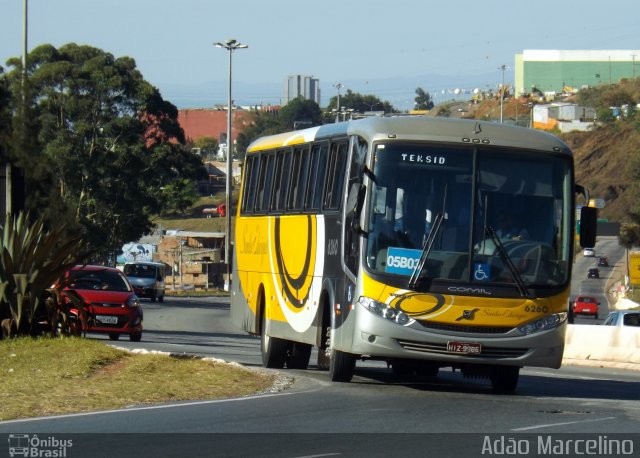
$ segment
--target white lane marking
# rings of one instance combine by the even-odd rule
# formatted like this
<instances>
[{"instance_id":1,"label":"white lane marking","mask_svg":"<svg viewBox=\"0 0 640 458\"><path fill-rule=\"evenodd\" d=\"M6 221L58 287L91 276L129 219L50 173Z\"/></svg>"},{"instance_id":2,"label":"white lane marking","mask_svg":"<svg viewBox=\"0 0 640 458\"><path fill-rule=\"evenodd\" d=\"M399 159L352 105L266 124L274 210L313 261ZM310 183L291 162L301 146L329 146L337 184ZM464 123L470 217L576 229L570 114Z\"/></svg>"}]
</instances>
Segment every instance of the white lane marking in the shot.
<instances>
[{"instance_id":1,"label":"white lane marking","mask_svg":"<svg viewBox=\"0 0 640 458\"><path fill-rule=\"evenodd\" d=\"M302 392L289 393L277 393L253 396L249 396L241 398L223 399L204 401L198 401L158 405L137 407L131 407L112 410L107 410L69 414L29 418L4 421L0 421L0 425L3 425L36 421L59 419L108 414L127 412L132 412L150 410L157 410L183 407L188 406L194 406L214 404L229 402L244 401L274 397L285 396L296 394L300 394Z\"/></svg>"},{"instance_id":2,"label":"white lane marking","mask_svg":"<svg viewBox=\"0 0 640 458\"><path fill-rule=\"evenodd\" d=\"M329 456L338 456L343 454L339 453L336 452L334 453L319 454L313 455L308 455L296 457L293 458L317 458Z\"/></svg>"},{"instance_id":3,"label":"white lane marking","mask_svg":"<svg viewBox=\"0 0 640 458\"><path fill-rule=\"evenodd\" d=\"M612 420L617 417L605 417L603 418L569 422L565 422L549 424L545 424L526 427L512 429L512 431L524 431L543 428L559 426L584 423L597 422L601 421Z\"/></svg>"}]
</instances>

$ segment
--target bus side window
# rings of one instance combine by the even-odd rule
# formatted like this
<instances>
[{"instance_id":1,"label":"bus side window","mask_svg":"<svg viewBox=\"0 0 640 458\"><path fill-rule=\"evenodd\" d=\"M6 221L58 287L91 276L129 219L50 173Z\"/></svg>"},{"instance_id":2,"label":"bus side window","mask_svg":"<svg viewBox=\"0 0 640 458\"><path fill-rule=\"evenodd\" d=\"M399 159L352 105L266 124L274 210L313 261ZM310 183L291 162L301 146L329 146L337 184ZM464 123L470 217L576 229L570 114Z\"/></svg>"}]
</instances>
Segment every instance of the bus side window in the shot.
<instances>
[{"instance_id":1,"label":"bus side window","mask_svg":"<svg viewBox=\"0 0 640 458\"><path fill-rule=\"evenodd\" d=\"M283 165L285 157L283 151L278 151L276 154L274 174L273 181L273 189L270 200L269 205L269 210L277 212L281 210L278 205L281 201L282 190L283 180Z\"/></svg>"},{"instance_id":2,"label":"bus side window","mask_svg":"<svg viewBox=\"0 0 640 458\"><path fill-rule=\"evenodd\" d=\"M281 212L285 211L286 208L287 196L291 187L292 179L292 175L293 153L290 149L284 152L284 158L282 172L282 181L281 185L276 209Z\"/></svg>"},{"instance_id":3,"label":"bus side window","mask_svg":"<svg viewBox=\"0 0 640 458\"><path fill-rule=\"evenodd\" d=\"M245 170L246 175L244 180L243 201L241 209L243 213L252 213L253 209L253 205L255 198L255 185L258 174L259 156L255 155L247 159Z\"/></svg>"},{"instance_id":4,"label":"bus side window","mask_svg":"<svg viewBox=\"0 0 640 458\"><path fill-rule=\"evenodd\" d=\"M328 156L328 147L325 145L321 146L317 145L314 148L310 172L309 182L305 206L306 210L319 210L322 198L325 178L325 174Z\"/></svg>"},{"instance_id":5,"label":"bus side window","mask_svg":"<svg viewBox=\"0 0 640 458\"><path fill-rule=\"evenodd\" d=\"M294 152L294 166L292 172L293 182L289 197L289 202L288 209L297 211L302 210L309 169L309 163L310 155L308 151L309 150L297 149Z\"/></svg>"},{"instance_id":6,"label":"bus side window","mask_svg":"<svg viewBox=\"0 0 640 458\"><path fill-rule=\"evenodd\" d=\"M344 142L340 143L332 143L329 159L327 178L327 182L324 193L324 210L337 210L340 206L343 187L343 182L346 168L348 143Z\"/></svg>"},{"instance_id":7,"label":"bus side window","mask_svg":"<svg viewBox=\"0 0 640 458\"><path fill-rule=\"evenodd\" d=\"M295 208L295 201L297 190L299 186L300 175L299 172L300 171L301 155L302 151L298 149L292 153L292 159L291 178L290 187L287 198L286 207L287 210L291 210Z\"/></svg>"},{"instance_id":8,"label":"bus side window","mask_svg":"<svg viewBox=\"0 0 640 458\"><path fill-rule=\"evenodd\" d=\"M271 191L271 186L274 174L275 154L270 154L262 158L263 165L260 171L260 175L258 183L258 196L255 210L262 213L267 212L269 208L268 207Z\"/></svg>"},{"instance_id":9,"label":"bus side window","mask_svg":"<svg viewBox=\"0 0 640 458\"><path fill-rule=\"evenodd\" d=\"M320 155L320 145L314 145L311 150L311 156L309 162L309 167L308 180L306 186L305 196L304 203L304 209L307 211L311 210L314 192L315 190L315 180L317 175L318 165L318 159Z\"/></svg>"}]
</instances>

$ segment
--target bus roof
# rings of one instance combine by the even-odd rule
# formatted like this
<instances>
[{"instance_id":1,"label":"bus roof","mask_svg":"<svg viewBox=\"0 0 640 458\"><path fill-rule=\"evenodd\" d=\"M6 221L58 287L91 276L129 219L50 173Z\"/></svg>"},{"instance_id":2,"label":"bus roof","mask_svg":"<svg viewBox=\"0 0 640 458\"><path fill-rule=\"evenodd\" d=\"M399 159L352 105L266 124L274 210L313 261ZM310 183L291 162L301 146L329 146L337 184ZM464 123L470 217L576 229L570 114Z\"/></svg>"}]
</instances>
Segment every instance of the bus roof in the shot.
<instances>
[{"instance_id":1,"label":"bus roof","mask_svg":"<svg viewBox=\"0 0 640 458\"><path fill-rule=\"evenodd\" d=\"M326 125L262 137L252 142L247 151L249 153L321 140L360 135L369 141L396 140L414 141L419 140L427 140L450 143L490 145L504 147L517 147L557 153L561 152L570 155L570 150L567 145L554 135L533 129L485 121L419 116L393 116L391 117L374 117Z\"/></svg>"}]
</instances>

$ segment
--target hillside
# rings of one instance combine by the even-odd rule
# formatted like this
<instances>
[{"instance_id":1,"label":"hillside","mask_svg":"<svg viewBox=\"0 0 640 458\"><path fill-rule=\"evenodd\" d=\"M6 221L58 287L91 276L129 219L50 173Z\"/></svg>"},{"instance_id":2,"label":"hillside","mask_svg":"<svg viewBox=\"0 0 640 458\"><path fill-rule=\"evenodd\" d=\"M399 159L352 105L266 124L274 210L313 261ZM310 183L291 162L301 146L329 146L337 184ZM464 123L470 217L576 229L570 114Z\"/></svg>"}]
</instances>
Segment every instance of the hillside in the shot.
<instances>
[{"instance_id":1,"label":"hillside","mask_svg":"<svg viewBox=\"0 0 640 458\"><path fill-rule=\"evenodd\" d=\"M599 211L599 216L617 222L629 222L628 211L638 203L638 195L630 190L630 185L634 179L631 169L640 157L640 131L631 123L623 123L617 122L612 125L602 127L592 132L566 134L561 136L574 152L576 172L576 181L590 189L591 197L604 198L607 206Z\"/></svg>"},{"instance_id":2,"label":"hillside","mask_svg":"<svg viewBox=\"0 0 640 458\"><path fill-rule=\"evenodd\" d=\"M584 90L564 100L587 106L595 106L598 110L598 117L603 119L602 123L595 131L558 134L569 146L574 153L576 173L576 181L589 189L592 197L605 199L607 206L599 211L599 216L617 222L630 222L628 211L638 204L638 193L631 190L631 184L640 180L640 112L636 111L629 119L614 120L608 107L627 105L634 106L640 102L640 77L633 80L624 80L617 84L600 86ZM476 105L469 104L469 108L464 117L495 120L499 118L500 105L498 99L488 99ZM531 107L524 98L511 98L503 103L504 117L512 122L516 119L530 116ZM634 166L637 171L634 178Z\"/></svg>"}]
</instances>

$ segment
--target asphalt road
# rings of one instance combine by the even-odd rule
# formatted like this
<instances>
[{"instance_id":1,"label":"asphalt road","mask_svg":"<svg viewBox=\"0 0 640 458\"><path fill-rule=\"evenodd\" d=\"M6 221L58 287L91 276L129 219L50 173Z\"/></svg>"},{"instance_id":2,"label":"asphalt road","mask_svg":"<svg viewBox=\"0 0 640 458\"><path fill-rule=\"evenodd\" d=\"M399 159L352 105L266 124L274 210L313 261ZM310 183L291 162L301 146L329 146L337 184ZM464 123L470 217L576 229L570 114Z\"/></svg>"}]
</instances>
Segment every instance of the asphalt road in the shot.
<instances>
[{"instance_id":1,"label":"asphalt road","mask_svg":"<svg viewBox=\"0 0 640 458\"><path fill-rule=\"evenodd\" d=\"M612 301L616 300L608 293L615 281L623 279L626 272L625 249L618 244L617 237L598 237L594 257L584 257L581 251L576 257L573 268L571 295L571 302L580 294L593 296L600 302L598 319L588 316L576 316L575 324L601 324L612 309ZM597 267L596 263L600 256L608 257L610 267L598 267L600 274L600 278L586 278L589 267Z\"/></svg>"},{"instance_id":2,"label":"asphalt road","mask_svg":"<svg viewBox=\"0 0 640 458\"><path fill-rule=\"evenodd\" d=\"M132 406L128 409L0 423L0 434L6 434L73 439L75 449L69 449L66 456L397 456L480 456L487 444L505 437L516 438L521 446L537 438L594 439L630 440L636 454L640 452L640 372L596 368L564 367L560 370L523 368L517 392L512 395L494 395L487 380L464 379L460 373L442 369L437 377L406 379L394 378L385 364L378 362L359 363L352 384L330 383L327 373L313 366L307 371L281 371L293 381L288 389L242 398L212 401L199 401L153 406ZM145 326L142 342L119 341L118 346L215 357L256 367L260 366L259 340L239 332L230 324L227 298L184 299L168 298L163 304L144 302ZM601 239L596 248L597 254L604 253L617 266L621 262L609 242ZM593 285L602 286L607 282L588 280L575 290L583 293ZM576 274L594 261L578 256ZM105 336L91 336L109 342Z\"/></svg>"}]
</instances>

